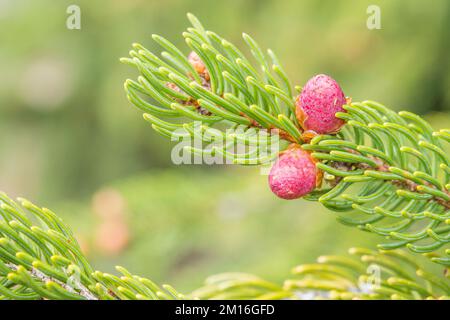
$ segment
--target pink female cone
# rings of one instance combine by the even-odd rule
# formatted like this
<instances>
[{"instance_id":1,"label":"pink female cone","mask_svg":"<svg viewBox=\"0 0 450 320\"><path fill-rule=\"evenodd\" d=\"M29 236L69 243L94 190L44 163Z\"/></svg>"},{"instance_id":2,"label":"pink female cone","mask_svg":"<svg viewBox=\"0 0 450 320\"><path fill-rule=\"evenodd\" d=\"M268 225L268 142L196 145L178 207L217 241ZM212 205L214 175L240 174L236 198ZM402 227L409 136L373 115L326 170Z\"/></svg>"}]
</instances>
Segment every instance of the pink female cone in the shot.
<instances>
[{"instance_id":1,"label":"pink female cone","mask_svg":"<svg viewBox=\"0 0 450 320\"><path fill-rule=\"evenodd\" d=\"M305 131L313 131L318 134L328 134L337 133L345 122L334 115L338 112L345 112L342 106L346 103L346 99L342 90L336 81L327 75L320 74L315 76L309 80L303 88L301 93L296 100L296 115L299 123Z\"/></svg>"},{"instance_id":2,"label":"pink female cone","mask_svg":"<svg viewBox=\"0 0 450 320\"><path fill-rule=\"evenodd\" d=\"M280 155L278 159L273 165L269 174L269 184L272 192L282 199L294 199L299 198L309 193L315 189L319 173L311 156L308 152L296 145L284 151Z\"/></svg>"}]
</instances>

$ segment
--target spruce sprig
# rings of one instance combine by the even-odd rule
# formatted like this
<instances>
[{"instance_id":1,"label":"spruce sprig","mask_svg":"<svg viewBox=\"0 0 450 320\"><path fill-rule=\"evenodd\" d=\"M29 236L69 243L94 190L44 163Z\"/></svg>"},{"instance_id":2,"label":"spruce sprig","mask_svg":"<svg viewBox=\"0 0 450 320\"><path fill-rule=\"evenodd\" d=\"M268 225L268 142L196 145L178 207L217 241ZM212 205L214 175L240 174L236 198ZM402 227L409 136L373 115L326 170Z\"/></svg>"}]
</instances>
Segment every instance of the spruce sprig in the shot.
<instances>
[{"instance_id":1,"label":"spruce sprig","mask_svg":"<svg viewBox=\"0 0 450 320\"><path fill-rule=\"evenodd\" d=\"M147 279L132 275L124 267L115 267L122 275L118 276L93 270L80 248L72 232L57 215L47 208L41 208L24 199L19 199L20 205L9 198L4 193L0 193L0 299L31 300L29 299L76 300L149 299L180 299L184 297L169 286L160 287Z\"/></svg>"},{"instance_id":2,"label":"spruce sprig","mask_svg":"<svg viewBox=\"0 0 450 320\"><path fill-rule=\"evenodd\" d=\"M392 241L379 245L380 249L393 249L405 246L415 253L425 253L434 252L448 245L450 240L449 211L450 206L448 165L449 159L442 144L449 142L444 130L435 133L430 125L417 115L407 112L396 113L378 103L370 101L343 106L347 112L336 115L348 122L338 136L319 136L312 139L310 143L302 145L304 149L312 151L312 157L322 160L316 165L328 175L329 188L317 191L316 194L304 197L309 200L317 200L332 211L349 212L338 216L340 222L382 235ZM431 256L432 261L448 266L450 261L448 248L443 257Z\"/></svg>"},{"instance_id":3,"label":"spruce sprig","mask_svg":"<svg viewBox=\"0 0 450 320\"><path fill-rule=\"evenodd\" d=\"M284 147L291 143L299 144L317 160L317 166L324 174L324 184L304 199L317 201L339 214L338 221L385 237L390 241L379 245L380 249L391 249L405 247L416 253L431 253L432 261L448 266L450 262L450 212L450 164L446 149L450 138L450 129L436 131L420 116L404 111L397 113L379 103L371 101L353 102L349 99L344 111L335 115L347 123L336 135L317 135L311 139L304 133L295 116L295 98L292 86L273 51L267 49L267 55L250 35L242 34L254 59L248 58L235 46L212 31L206 31L197 18L188 13L192 26L183 35L189 48L197 54L206 67L209 79L202 78L182 52L163 37L154 35L153 39L164 48L160 58L139 44L134 44L129 57L120 60L137 68L141 74L136 81L127 79L125 86L128 98L133 104L145 112L144 117L157 132L173 140L196 137L207 143L228 141L241 143L255 147L248 152L240 153L228 149L229 143L202 146L186 146L185 151L203 155L221 155L237 164L263 164L275 160L279 150L268 154L259 150L274 136L285 142ZM226 129L242 127L238 133ZM261 138L262 130L268 134Z\"/></svg>"}]
</instances>

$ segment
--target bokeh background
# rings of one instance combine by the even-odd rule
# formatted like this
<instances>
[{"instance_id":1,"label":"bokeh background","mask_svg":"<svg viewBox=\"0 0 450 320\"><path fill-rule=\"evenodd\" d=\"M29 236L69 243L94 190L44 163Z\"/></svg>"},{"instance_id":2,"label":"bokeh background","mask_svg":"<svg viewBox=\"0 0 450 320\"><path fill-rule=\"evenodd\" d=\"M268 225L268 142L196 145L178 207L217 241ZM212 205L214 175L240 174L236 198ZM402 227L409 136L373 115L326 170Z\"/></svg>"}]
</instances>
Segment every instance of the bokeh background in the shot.
<instances>
[{"instance_id":1,"label":"bokeh background","mask_svg":"<svg viewBox=\"0 0 450 320\"><path fill-rule=\"evenodd\" d=\"M338 224L334 215L316 204L303 201L284 201L274 198L258 169L229 166L173 166L170 160L171 144L153 131L126 99L123 88L124 79L136 76L135 71L119 63L119 57L126 56L132 42L139 42L150 49L159 50L149 37L153 33L161 34L188 52L180 33L188 26L186 11L196 14L207 28L215 31L244 50L241 32L249 33L264 47L270 47L277 53L294 84L301 85L315 73L328 73L338 80L346 93L355 100L374 99L397 110L406 109L422 114L438 128L450 127L450 2L446 0L420 1L403 0L393 1L238 0L212 1L149 0L107 1L0 0L0 188L13 197L22 196L53 209L73 227L84 250L96 268L111 272L115 264L124 265L133 272L173 285L182 292L198 287L206 276L223 271L251 272L275 281L284 279L295 264L311 261L322 253L345 253L349 246L372 246L378 238ZM66 29L67 6L75 4L81 7L81 30ZM381 7L381 30L368 30L366 9L371 3Z\"/></svg>"}]
</instances>

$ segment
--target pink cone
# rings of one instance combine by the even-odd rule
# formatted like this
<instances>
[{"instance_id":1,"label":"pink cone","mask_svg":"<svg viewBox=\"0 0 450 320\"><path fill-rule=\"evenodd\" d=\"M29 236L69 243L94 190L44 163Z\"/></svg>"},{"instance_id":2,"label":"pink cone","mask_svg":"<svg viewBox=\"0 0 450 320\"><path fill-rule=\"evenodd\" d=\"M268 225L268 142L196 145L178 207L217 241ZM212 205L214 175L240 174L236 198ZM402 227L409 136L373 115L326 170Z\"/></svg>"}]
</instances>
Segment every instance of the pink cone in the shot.
<instances>
[{"instance_id":1,"label":"pink cone","mask_svg":"<svg viewBox=\"0 0 450 320\"><path fill-rule=\"evenodd\" d=\"M289 200L299 198L309 193L315 189L318 175L320 175L314 161L309 153L298 146L294 146L282 152L277 160L272 167L269 176L269 184L272 191L275 194L280 198Z\"/></svg>"},{"instance_id":2,"label":"pink cone","mask_svg":"<svg viewBox=\"0 0 450 320\"><path fill-rule=\"evenodd\" d=\"M337 82L327 75L319 74L310 79L303 88L301 93L296 100L296 115L300 124L305 131L309 130L319 134L330 134L338 132L345 122L334 115L338 112L345 112L342 106L346 103L346 99L342 90Z\"/></svg>"}]
</instances>

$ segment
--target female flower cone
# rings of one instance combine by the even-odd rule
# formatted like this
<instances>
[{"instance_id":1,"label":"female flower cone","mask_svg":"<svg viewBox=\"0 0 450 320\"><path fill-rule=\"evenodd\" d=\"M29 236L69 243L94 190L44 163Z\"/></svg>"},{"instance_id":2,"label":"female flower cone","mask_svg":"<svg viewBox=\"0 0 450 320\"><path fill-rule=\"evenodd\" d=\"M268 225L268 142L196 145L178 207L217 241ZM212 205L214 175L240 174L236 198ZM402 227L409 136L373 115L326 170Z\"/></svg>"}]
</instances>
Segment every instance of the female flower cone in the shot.
<instances>
[{"instance_id":1,"label":"female flower cone","mask_svg":"<svg viewBox=\"0 0 450 320\"><path fill-rule=\"evenodd\" d=\"M294 145L281 153L278 159L274 164L269 174L269 184L272 192L282 199L294 199L299 198L309 193L315 189L317 182L321 176L319 170L316 168L315 163L310 154L306 151L302 149L298 145Z\"/></svg>"},{"instance_id":2,"label":"female flower cone","mask_svg":"<svg viewBox=\"0 0 450 320\"><path fill-rule=\"evenodd\" d=\"M313 131L318 134L330 134L338 132L345 122L335 116L336 112L346 112L342 107L347 101L342 90L337 82L327 75L320 74L315 76L309 80L303 88L301 93L296 100L296 115L300 124L305 131Z\"/></svg>"}]
</instances>

